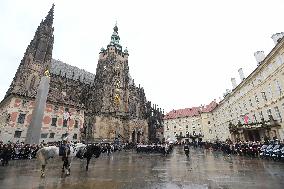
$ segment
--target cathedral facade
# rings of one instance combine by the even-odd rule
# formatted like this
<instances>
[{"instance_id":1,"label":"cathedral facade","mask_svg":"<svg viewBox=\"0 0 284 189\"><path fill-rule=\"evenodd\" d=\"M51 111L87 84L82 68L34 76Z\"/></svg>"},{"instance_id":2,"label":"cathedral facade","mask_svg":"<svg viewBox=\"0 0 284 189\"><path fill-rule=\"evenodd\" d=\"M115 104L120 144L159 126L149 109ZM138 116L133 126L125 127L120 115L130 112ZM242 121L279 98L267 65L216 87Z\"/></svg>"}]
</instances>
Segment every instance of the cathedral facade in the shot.
<instances>
[{"instance_id":1,"label":"cathedral facade","mask_svg":"<svg viewBox=\"0 0 284 189\"><path fill-rule=\"evenodd\" d=\"M153 130L158 124L162 125L162 111L151 105L151 102L147 101L143 88L135 85L134 80L130 77L128 61L128 49L123 49L119 42L120 38L118 34L118 29L117 25L113 28L113 32L110 43L106 47L101 49L97 65L96 74L91 73L52 58L52 53L54 37L53 18L54 4L48 14L38 27L34 37L28 46L12 82L4 98L0 104L0 127L1 131L0 136L0 140L6 141L25 141L27 130L31 122L37 91L41 78L48 69L50 73L50 82L49 91L43 118L41 132L41 141L57 141L68 135L71 140L113 141L116 140L134 142L147 142L152 135L148 132Z\"/></svg>"}]
</instances>

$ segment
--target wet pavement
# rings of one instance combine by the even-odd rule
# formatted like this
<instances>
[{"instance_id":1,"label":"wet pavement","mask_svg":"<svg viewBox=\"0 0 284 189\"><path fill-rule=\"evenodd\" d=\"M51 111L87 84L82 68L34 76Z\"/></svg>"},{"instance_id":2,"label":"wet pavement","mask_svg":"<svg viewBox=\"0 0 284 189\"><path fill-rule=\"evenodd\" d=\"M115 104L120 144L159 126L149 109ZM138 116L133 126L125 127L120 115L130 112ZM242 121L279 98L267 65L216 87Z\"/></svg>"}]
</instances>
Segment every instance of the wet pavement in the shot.
<instances>
[{"instance_id":1,"label":"wet pavement","mask_svg":"<svg viewBox=\"0 0 284 189\"><path fill-rule=\"evenodd\" d=\"M230 188L243 189L250 188L255 188L259 189L270 188L276 189L284 188L284 163L258 159L252 159L245 157L233 156L231 157L225 156L220 152L213 152L200 149L191 149L190 154L190 158L186 158L181 148L176 147L172 153L166 157L156 154L138 154L132 151L126 152L118 152L114 153L110 156L103 154L100 158L92 160L88 172L84 170L85 163L77 159L73 160L71 170L71 175L67 177L61 174L61 169L62 163L59 159L55 159L48 162L45 178L40 178L40 167L36 160L25 160L11 161L9 167L0 167L0 188L7 189L17 188L32 189L50 189L54 188L59 189L65 188L76 189L156 189L177 189Z\"/></svg>"}]
</instances>

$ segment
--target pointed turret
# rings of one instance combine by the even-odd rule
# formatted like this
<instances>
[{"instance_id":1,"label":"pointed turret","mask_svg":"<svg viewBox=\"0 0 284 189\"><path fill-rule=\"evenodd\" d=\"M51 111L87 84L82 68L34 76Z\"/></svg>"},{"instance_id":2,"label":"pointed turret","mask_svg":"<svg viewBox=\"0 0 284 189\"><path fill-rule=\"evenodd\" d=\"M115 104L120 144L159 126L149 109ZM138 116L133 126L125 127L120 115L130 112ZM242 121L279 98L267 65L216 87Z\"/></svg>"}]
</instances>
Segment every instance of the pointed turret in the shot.
<instances>
[{"instance_id":1,"label":"pointed turret","mask_svg":"<svg viewBox=\"0 0 284 189\"><path fill-rule=\"evenodd\" d=\"M20 64L13 80L6 94L6 98L10 93L21 95L32 97L36 96L36 90L37 90L40 79L43 75L47 68L49 68L51 63L54 38L53 34L54 28L52 27L53 23L54 5L53 4L47 15L44 20L42 20L35 33L34 37L31 41L27 48L23 58Z\"/></svg>"}]
</instances>

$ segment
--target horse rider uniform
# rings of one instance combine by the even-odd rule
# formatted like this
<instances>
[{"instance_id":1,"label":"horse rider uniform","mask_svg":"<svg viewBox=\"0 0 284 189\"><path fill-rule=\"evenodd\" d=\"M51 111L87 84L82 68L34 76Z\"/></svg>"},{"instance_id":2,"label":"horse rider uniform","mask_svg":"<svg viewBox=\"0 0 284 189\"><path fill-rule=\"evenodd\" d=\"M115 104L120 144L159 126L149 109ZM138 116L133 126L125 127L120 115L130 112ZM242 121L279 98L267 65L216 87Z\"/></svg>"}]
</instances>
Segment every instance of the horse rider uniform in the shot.
<instances>
[{"instance_id":1,"label":"horse rider uniform","mask_svg":"<svg viewBox=\"0 0 284 189\"><path fill-rule=\"evenodd\" d=\"M64 172L65 167L69 172L70 170L70 146L66 140L65 141L64 139L63 144L61 147L63 152L62 155L62 159L63 163L62 172Z\"/></svg>"}]
</instances>

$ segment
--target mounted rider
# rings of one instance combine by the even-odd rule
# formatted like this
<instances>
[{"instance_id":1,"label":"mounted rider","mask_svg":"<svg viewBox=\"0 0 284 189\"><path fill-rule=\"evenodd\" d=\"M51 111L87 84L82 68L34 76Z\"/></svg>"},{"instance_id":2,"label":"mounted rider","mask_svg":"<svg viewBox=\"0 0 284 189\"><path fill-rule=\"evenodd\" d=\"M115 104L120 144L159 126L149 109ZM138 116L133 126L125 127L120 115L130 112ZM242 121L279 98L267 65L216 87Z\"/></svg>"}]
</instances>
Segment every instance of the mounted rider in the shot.
<instances>
[{"instance_id":1,"label":"mounted rider","mask_svg":"<svg viewBox=\"0 0 284 189\"><path fill-rule=\"evenodd\" d=\"M67 173L68 176L70 173L70 152L71 152L70 148L70 144L68 140L68 138L67 136L64 140L63 138L63 142L59 149L59 155L62 156L63 165L62 170L62 172L64 172L66 167Z\"/></svg>"}]
</instances>

